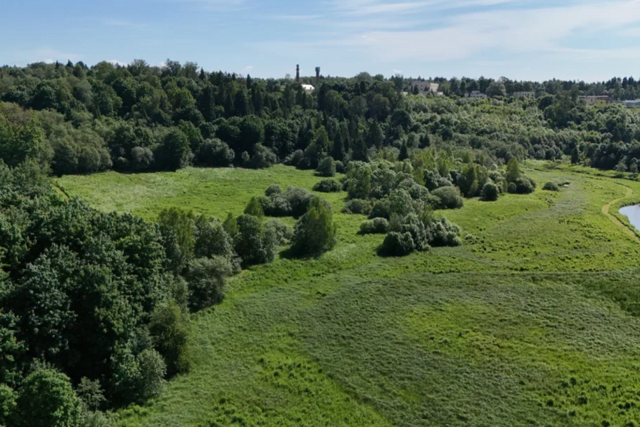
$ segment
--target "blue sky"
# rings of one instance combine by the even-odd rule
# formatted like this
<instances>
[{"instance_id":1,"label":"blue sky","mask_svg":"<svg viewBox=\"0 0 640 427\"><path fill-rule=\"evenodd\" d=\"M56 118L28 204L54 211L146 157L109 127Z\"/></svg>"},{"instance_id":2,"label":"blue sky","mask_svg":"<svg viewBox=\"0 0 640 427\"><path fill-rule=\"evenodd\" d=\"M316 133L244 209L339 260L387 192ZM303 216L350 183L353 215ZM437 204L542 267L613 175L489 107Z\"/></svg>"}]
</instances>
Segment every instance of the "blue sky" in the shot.
<instances>
[{"instance_id":1,"label":"blue sky","mask_svg":"<svg viewBox=\"0 0 640 427\"><path fill-rule=\"evenodd\" d=\"M301 65L303 75L313 75L315 66L321 66L323 74L352 76L362 71L389 76L396 73L412 76L501 77L539 80L554 78L593 81L628 75L640 76L640 0L319 0L315 1L271 0L22 0L3 2L0 20L0 64L20 65L40 61L82 61L91 64L104 60L126 63L134 59L144 59L155 66L167 59L196 62L207 70L221 70L261 77L283 77L286 73L294 74L297 62Z\"/></svg>"}]
</instances>

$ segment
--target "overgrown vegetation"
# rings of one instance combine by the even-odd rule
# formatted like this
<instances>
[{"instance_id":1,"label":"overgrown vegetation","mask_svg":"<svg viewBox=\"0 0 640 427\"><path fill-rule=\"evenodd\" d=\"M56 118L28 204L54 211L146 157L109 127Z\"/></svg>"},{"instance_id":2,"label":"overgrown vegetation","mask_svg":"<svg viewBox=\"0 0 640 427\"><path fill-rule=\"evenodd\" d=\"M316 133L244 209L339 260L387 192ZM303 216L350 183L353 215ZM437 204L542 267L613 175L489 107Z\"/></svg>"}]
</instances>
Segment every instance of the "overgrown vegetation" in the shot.
<instances>
[{"instance_id":1,"label":"overgrown vegetation","mask_svg":"<svg viewBox=\"0 0 640 427\"><path fill-rule=\"evenodd\" d=\"M331 177L342 172L350 161L406 160L424 148L470 149L483 154L481 165L506 163L514 157L556 160L569 155L574 163L585 163L598 168L637 173L640 148L640 127L637 113L616 105L599 108L587 106L577 98L581 94L607 94L620 100L636 96L639 83L632 79L613 79L604 85L554 81L539 83L484 79L437 79L445 97L414 96L410 81L397 76L390 79L362 73L354 78L323 78L313 94L305 92L300 84L286 80L262 80L200 69L192 61L184 64L170 60L160 69L138 59L125 67L102 62L92 67L79 63L32 64L24 68L10 67L0 68L0 156L10 167L30 158L50 167L56 175L99 172L107 170L138 172L176 170L192 164L200 166L266 168L280 162L303 169L316 169L319 176ZM459 184L465 197L478 196L483 187L482 176L478 176L478 187L474 186L474 170L466 170L466 185ZM490 93L491 99L471 102L463 97L475 90ZM507 95L523 89L534 91L537 99L519 100Z\"/></svg>"},{"instance_id":2,"label":"overgrown vegetation","mask_svg":"<svg viewBox=\"0 0 640 427\"><path fill-rule=\"evenodd\" d=\"M534 425L623 425L637 418L632 392L638 379L634 363L638 306L634 278L640 266L640 247L617 225L601 213L603 206L640 189L636 181L594 176L595 172L565 165L555 170L551 164L529 163L519 168L536 181L561 183L559 192L536 191L527 195L503 193L495 203L466 198L463 209L434 211L434 216L461 225L463 246L436 247L401 258L376 256L385 235L358 234L366 215L342 214L346 193L322 193L332 205L337 226L336 247L321 258L276 257L274 263L256 266L229 280L224 303L193 318L192 372L169 382L166 391L157 400L117 412L123 426L231 424L234 419L250 424L345 425L396 425L509 426L527 423ZM155 218L164 207L179 203L224 219L227 208L236 218L270 181L310 189L323 179L308 172L278 167L269 171L253 171L185 170L176 174L142 177L118 187L127 208ZM100 189L118 185L120 177L111 173L89 177L68 177L59 182L70 195L78 191L107 210L112 204ZM225 193L228 182L260 191ZM138 194L142 188L156 197L135 201L129 195ZM171 182L178 182L187 195L171 193ZM281 220L292 226L293 220L286 217Z\"/></svg>"}]
</instances>

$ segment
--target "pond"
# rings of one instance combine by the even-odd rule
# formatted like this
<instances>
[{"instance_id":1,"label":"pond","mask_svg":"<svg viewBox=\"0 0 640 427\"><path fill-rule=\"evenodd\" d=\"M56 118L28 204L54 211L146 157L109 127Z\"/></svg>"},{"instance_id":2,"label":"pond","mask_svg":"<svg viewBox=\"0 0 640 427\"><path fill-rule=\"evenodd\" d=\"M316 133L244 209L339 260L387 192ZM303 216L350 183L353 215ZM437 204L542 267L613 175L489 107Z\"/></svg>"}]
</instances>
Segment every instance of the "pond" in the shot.
<instances>
[{"instance_id":1,"label":"pond","mask_svg":"<svg viewBox=\"0 0 640 427\"><path fill-rule=\"evenodd\" d=\"M629 222L638 230L640 231L640 205L632 205L634 206L629 206L621 208L619 212L623 215L629 218Z\"/></svg>"}]
</instances>

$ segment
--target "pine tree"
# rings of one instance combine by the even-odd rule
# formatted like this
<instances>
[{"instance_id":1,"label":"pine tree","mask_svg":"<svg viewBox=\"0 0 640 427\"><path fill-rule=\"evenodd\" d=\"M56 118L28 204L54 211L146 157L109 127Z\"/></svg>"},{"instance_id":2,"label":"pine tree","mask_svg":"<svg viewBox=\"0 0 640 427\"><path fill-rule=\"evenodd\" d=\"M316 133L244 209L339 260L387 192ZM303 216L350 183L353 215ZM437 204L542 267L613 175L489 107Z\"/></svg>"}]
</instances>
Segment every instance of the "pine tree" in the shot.
<instances>
[{"instance_id":1,"label":"pine tree","mask_svg":"<svg viewBox=\"0 0 640 427\"><path fill-rule=\"evenodd\" d=\"M236 94L234 105L235 109L236 115L243 117L247 115L251 114L249 105L249 101L245 90L241 89Z\"/></svg>"},{"instance_id":2,"label":"pine tree","mask_svg":"<svg viewBox=\"0 0 640 427\"><path fill-rule=\"evenodd\" d=\"M571 162L572 164L576 164L580 163L580 152L578 147L577 146L572 150L571 155Z\"/></svg>"},{"instance_id":3,"label":"pine tree","mask_svg":"<svg viewBox=\"0 0 640 427\"><path fill-rule=\"evenodd\" d=\"M368 138L368 146L370 147L381 148L383 144L384 137L381 128L379 124L376 120L372 120L369 127Z\"/></svg>"},{"instance_id":4,"label":"pine tree","mask_svg":"<svg viewBox=\"0 0 640 427\"><path fill-rule=\"evenodd\" d=\"M352 159L357 161L361 161L368 162L369 160L367 152L366 146L363 139L361 135L357 135L352 145L353 146L352 155Z\"/></svg>"},{"instance_id":5,"label":"pine tree","mask_svg":"<svg viewBox=\"0 0 640 427\"><path fill-rule=\"evenodd\" d=\"M398 159L401 161L405 160L409 158L409 152L406 141L404 142L401 147Z\"/></svg>"},{"instance_id":6,"label":"pine tree","mask_svg":"<svg viewBox=\"0 0 640 427\"><path fill-rule=\"evenodd\" d=\"M337 160L341 161L343 160L345 155L345 151L342 134L341 132L337 132L333 145L331 154L334 159Z\"/></svg>"}]
</instances>

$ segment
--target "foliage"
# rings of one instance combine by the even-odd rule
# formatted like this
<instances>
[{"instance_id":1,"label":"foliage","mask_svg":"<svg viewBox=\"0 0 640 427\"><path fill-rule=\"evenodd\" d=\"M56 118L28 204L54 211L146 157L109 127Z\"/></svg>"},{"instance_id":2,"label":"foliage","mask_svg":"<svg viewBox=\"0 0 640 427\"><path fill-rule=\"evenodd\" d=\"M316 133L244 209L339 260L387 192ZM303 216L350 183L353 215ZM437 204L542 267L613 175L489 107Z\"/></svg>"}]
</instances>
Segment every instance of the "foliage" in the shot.
<instances>
[{"instance_id":1,"label":"foliage","mask_svg":"<svg viewBox=\"0 0 640 427\"><path fill-rule=\"evenodd\" d=\"M338 192L342 191L342 184L338 181L330 179L326 179L317 183L312 189L319 192L328 193Z\"/></svg>"},{"instance_id":2,"label":"foliage","mask_svg":"<svg viewBox=\"0 0 640 427\"><path fill-rule=\"evenodd\" d=\"M463 227L464 246L429 249L404 258L382 259L375 256L383 236L357 234L364 218L337 213L345 206L344 194L325 194L334 207L338 227L336 248L327 256L301 260L282 256L269 265L255 266L234 279L221 306L193 317L194 370L170 382L159 400L118 410L122 426L262 424L376 426L425 424L459 426L492 424L501 427L532 423L542 425L624 425L639 418L636 384L638 292L635 279L640 265L640 250L635 240L602 212L602 207L632 191L635 195L620 202L631 202L640 188L637 182L579 166L528 161L521 166L528 176L541 183L571 181L570 191L502 197L494 204L467 199L463 209L436 213ZM85 196L102 209L131 211L153 220L164 207L181 206L222 218L241 214L251 197L261 195L269 182L311 189L318 180L311 172L277 166L270 170L184 170L168 175L121 176L111 173L57 180L68 194ZM120 207L104 194L116 190L122 199ZM353 394L370 397L366 403L353 398ZM454 160L449 170L461 169ZM609 211L617 217L616 204Z\"/></svg>"},{"instance_id":3,"label":"foliage","mask_svg":"<svg viewBox=\"0 0 640 427\"><path fill-rule=\"evenodd\" d=\"M245 209L244 214L247 215L251 215L256 217L261 218L264 216L264 212L261 204L256 197L253 197Z\"/></svg>"},{"instance_id":4,"label":"foliage","mask_svg":"<svg viewBox=\"0 0 640 427\"><path fill-rule=\"evenodd\" d=\"M554 182L548 182L544 184L543 189L543 190L547 191L551 191L555 192L559 191L559 189L558 185Z\"/></svg>"},{"instance_id":5,"label":"foliage","mask_svg":"<svg viewBox=\"0 0 640 427\"><path fill-rule=\"evenodd\" d=\"M17 402L17 415L15 421L15 426L36 427L79 427L81 420L81 401L76 395L67 376L54 370L42 367L37 369L25 378Z\"/></svg>"},{"instance_id":6,"label":"foliage","mask_svg":"<svg viewBox=\"0 0 640 427\"><path fill-rule=\"evenodd\" d=\"M487 201L497 201L500 195L500 191L498 187L492 182L487 182L482 189L481 196L482 200Z\"/></svg>"},{"instance_id":7,"label":"foliage","mask_svg":"<svg viewBox=\"0 0 640 427\"><path fill-rule=\"evenodd\" d=\"M461 196L459 190L455 187L449 186L439 188L432 192L433 198L435 205L434 207L438 209L459 209L464 206L464 202Z\"/></svg>"},{"instance_id":8,"label":"foliage","mask_svg":"<svg viewBox=\"0 0 640 427\"><path fill-rule=\"evenodd\" d=\"M278 243L280 246L289 244L294 234L293 228L284 223L277 219L273 218L265 221L265 229L269 232L274 234Z\"/></svg>"},{"instance_id":9,"label":"foliage","mask_svg":"<svg viewBox=\"0 0 640 427\"><path fill-rule=\"evenodd\" d=\"M273 192L273 190L265 192L266 197L259 199L265 214L269 216L281 217L288 216L299 217L305 214L308 210L311 202L314 196L307 190L295 187L287 187L286 192Z\"/></svg>"},{"instance_id":10,"label":"foliage","mask_svg":"<svg viewBox=\"0 0 640 427\"><path fill-rule=\"evenodd\" d=\"M389 221L384 218L375 218L375 219L368 221L363 222L360 226L360 230L359 233L363 235L368 234L386 234L389 230Z\"/></svg>"},{"instance_id":11,"label":"foliage","mask_svg":"<svg viewBox=\"0 0 640 427\"><path fill-rule=\"evenodd\" d=\"M189 370L190 362L187 348L190 332L189 318L174 301L170 301L158 307L157 307L150 320L149 326L149 330L153 343L154 348L161 354L164 359L166 366L168 375L186 372ZM205 300L212 301L211 294L206 292L198 293L192 290L198 286L191 281L191 297L199 297L200 304L206 304Z\"/></svg>"},{"instance_id":12,"label":"foliage","mask_svg":"<svg viewBox=\"0 0 640 427\"><path fill-rule=\"evenodd\" d=\"M248 266L258 264L268 263L274 260L278 244L278 237L273 229L267 229L259 218L247 214L237 217L238 233L235 238L235 248L236 252L242 259L243 266Z\"/></svg>"},{"instance_id":13,"label":"foliage","mask_svg":"<svg viewBox=\"0 0 640 427\"><path fill-rule=\"evenodd\" d=\"M343 208L342 212L348 214L352 214L369 215L373 207L370 201L361 199L352 199L347 202Z\"/></svg>"},{"instance_id":14,"label":"foliage","mask_svg":"<svg viewBox=\"0 0 640 427\"><path fill-rule=\"evenodd\" d=\"M314 197L311 202L308 211L297 221L293 237L291 250L294 254L299 256L312 255L318 255L332 249L336 243L336 226L333 220L333 214L330 206L324 201L318 197Z\"/></svg>"},{"instance_id":15,"label":"foliage","mask_svg":"<svg viewBox=\"0 0 640 427\"><path fill-rule=\"evenodd\" d=\"M415 250L415 245L410 233L389 232L386 237L380 249L380 253L386 256L405 256L411 253Z\"/></svg>"},{"instance_id":16,"label":"foliage","mask_svg":"<svg viewBox=\"0 0 640 427\"><path fill-rule=\"evenodd\" d=\"M336 172L336 163L334 159L330 157L326 157L321 160L318 167L316 171L319 176L327 177L331 177L335 176Z\"/></svg>"}]
</instances>

